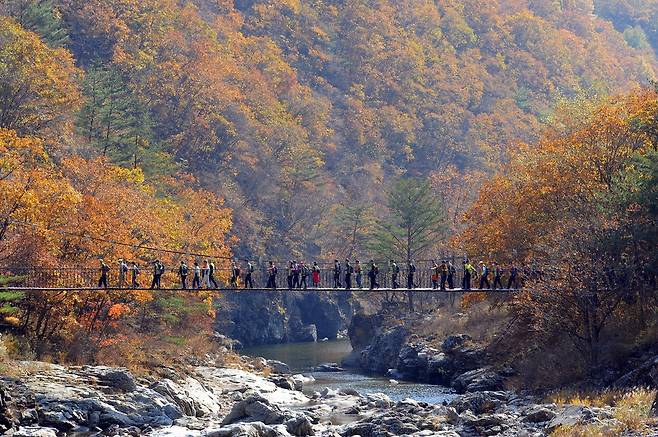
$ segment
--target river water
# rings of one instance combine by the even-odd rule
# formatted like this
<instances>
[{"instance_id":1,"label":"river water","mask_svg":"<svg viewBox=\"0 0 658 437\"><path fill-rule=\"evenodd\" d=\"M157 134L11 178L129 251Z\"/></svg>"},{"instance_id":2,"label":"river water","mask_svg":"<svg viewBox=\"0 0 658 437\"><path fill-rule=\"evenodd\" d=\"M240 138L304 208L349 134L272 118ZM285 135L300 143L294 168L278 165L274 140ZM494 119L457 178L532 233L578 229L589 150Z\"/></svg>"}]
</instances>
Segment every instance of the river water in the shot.
<instances>
[{"instance_id":1,"label":"river water","mask_svg":"<svg viewBox=\"0 0 658 437\"><path fill-rule=\"evenodd\" d=\"M410 398L421 402L436 403L448 402L455 396L447 389L440 386L399 381L392 382L389 378L377 377L365 375L348 370L341 372L311 372L312 368L322 363L330 362L339 363L351 352L351 346L349 340L339 340L334 341L311 343L294 343L262 346L247 348L241 351L245 355L277 360L287 363L294 372L315 377L315 382L305 384L304 390L307 394L327 387L331 389L352 388L363 394L374 393L384 393L394 401Z\"/></svg>"}]
</instances>

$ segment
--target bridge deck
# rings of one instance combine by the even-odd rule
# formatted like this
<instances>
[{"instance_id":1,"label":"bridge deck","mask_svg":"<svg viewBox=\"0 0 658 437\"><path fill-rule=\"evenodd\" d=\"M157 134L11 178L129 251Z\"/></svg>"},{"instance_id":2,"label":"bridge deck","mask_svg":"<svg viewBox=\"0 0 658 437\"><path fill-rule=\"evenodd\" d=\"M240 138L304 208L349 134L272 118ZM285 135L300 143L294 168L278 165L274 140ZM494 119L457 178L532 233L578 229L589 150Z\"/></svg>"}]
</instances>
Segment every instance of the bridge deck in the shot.
<instances>
[{"instance_id":1,"label":"bridge deck","mask_svg":"<svg viewBox=\"0 0 658 437\"><path fill-rule=\"evenodd\" d=\"M257 288L250 289L238 288L196 289L166 288L155 289L147 288L114 288L82 287L78 288L74 287L55 287L51 288L43 287L5 287L0 290L6 291L45 292L78 291L82 292L87 291L163 291L192 292L203 291L232 292L280 292L284 291L295 292L312 292L316 291L331 292L351 291L354 292L406 292L410 291L424 293L470 293L475 292L498 293L513 293L519 291L518 289L478 289L474 288L466 290L460 288L448 289L444 290L428 288L417 288L413 289L399 288L395 289L389 288L367 289L369 288L352 288L348 290L341 288L318 288L296 289L279 288L275 289Z\"/></svg>"}]
</instances>

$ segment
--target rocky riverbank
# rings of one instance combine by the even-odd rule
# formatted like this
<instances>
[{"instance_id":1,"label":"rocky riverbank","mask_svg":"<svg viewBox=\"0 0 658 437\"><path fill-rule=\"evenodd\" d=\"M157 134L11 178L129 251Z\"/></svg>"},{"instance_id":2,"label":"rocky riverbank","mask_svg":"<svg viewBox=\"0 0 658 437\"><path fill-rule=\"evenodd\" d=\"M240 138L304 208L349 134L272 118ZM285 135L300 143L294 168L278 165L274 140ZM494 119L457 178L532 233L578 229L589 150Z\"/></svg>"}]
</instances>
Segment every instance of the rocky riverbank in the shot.
<instances>
[{"instance_id":1,"label":"rocky riverbank","mask_svg":"<svg viewBox=\"0 0 658 437\"><path fill-rule=\"evenodd\" d=\"M407 399L395 402L382 394L362 394L350 389L337 391L325 389L307 395L301 392L305 377L285 373L262 376L273 370L287 372L283 363L269 363L262 359L254 359L250 365L252 371L215 367L211 361L181 374L173 371L169 377L136 377L124 369L94 366L68 367L39 363L16 363L25 374L19 378L0 378L0 431L12 437L79 435L149 436L245 436L260 437L317 435L322 436L470 436L489 435L512 436L543 436L560 426L581 423L607 424L612 430L616 425L613 409L536 404L534 400L503 391L485 391L457 396L447 405L434 405ZM251 373L264 366L269 366L263 375Z\"/></svg>"},{"instance_id":2,"label":"rocky riverbank","mask_svg":"<svg viewBox=\"0 0 658 437\"><path fill-rule=\"evenodd\" d=\"M435 347L422 339L412 339L412 334L406 326L398 325L390 327L385 325L380 315L355 315L348 332L354 352L344 361L344 365L358 368L366 372L390 376L394 378L442 385L454 388L458 393L503 390L505 379L514 375L514 370L508 367L491 365L486 348L473 342L470 336L463 334L449 336L440 343L440 347Z\"/></svg>"},{"instance_id":3,"label":"rocky riverbank","mask_svg":"<svg viewBox=\"0 0 658 437\"><path fill-rule=\"evenodd\" d=\"M226 292L217 300L218 307L215 328L217 332L237 341L237 345L250 346L291 342L311 342L326 339L332 340L338 338L348 327L358 304L352 297L351 292L342 290L329 292L313 290L302 292L297 291L291 292L283 290L262 292L252 291L248 293L234 292Z\"/></svg>"}]
</instances>

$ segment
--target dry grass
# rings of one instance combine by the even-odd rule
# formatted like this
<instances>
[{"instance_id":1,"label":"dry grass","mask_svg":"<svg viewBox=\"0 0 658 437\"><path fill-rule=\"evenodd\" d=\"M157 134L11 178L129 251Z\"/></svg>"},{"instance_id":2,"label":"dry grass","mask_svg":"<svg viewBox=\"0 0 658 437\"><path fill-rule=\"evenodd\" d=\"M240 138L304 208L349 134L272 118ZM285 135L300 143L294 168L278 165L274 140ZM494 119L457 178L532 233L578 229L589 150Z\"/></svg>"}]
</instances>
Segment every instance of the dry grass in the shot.
<instances>
[{"instance_id":1,"label":"dry grass","mask_svg":"<svg viewBox=\"0 0 658 437\"><path fill-rule=\"evenodd\" d=\"M593 407L602 407L609 406L614 407L614 418L617 424L607 427L598 424L592 425L580 425L558 428L550 435L554 437L601 437L616 436L625 434L646 435L653 435L658 425L658 420L651 415L651 406L656 394L656 390L637 388L627 392L616 390L607 390L595 393L560 392L553 395L549 400L558 404L579 405Z\"/></svg>"},{"instance_id":2,"label":"dry grass","mask_svg":"<svg viewBox=\"0 0 658 437\"><path fill-rule=\"evenodd\" d=\"M614 416L624 427L625 432L628 430L640 432L647 430L650 424L654 424L656 419L652 417L651 411L651 407L656 395L656 390L651 390L642 388L638 388L626 394L617 401Z\"/></svg>"},{"instance_id":3,"label":"dry grass","mask_svg":"<svg viewBox=\"0 0 658 437\"><path fill-rule=\"evenodd\" d=\"M460 303L442 305L432 312L430 316L421 322L417 332L421 336L433 336L441 340L450 335L457 334L469 334L476 342L490 342L496 339L496 334L504 329L509 319L507 311L502 307L493 307L487 302L480 302L471 305L466 309L461 308Z\"/></svg>"},{"instance_id":4,"label":"dry grass","mask_svg":"<svg viewBox=\"0 0 658 437\"><path fill-rule=\"evenodd\" d=\"M551 433L551 437L618 437L619 435L616 430L602 428L598 425L578 425L576 426L561 426Z\"/></svg>"}]
</instances>

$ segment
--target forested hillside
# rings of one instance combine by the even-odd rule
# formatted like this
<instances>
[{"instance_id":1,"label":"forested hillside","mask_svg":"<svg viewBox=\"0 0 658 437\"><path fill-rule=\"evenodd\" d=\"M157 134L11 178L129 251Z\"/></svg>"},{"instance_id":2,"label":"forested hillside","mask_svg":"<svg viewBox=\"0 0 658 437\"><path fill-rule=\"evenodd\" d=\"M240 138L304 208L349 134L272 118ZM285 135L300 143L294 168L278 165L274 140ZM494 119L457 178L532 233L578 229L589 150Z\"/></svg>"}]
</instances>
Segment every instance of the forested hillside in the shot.
<instances>
[{"instance_id":1,"label":"forested hillside","mask_svg":"<svg viewBox=\"0 0 658 437\"><path fill-rule=\"evenodd\" d=\"M36 219L46 228L87 229L91 234L186 248L232 249L237 256L333 256L345 253L344 235L355 230L367 234L368 226L354 226L384 213L386 189L397 176L429 176L455 222L471 199L472 188L489 172L507 160L507 144L535 140L558 102L585 96L600 96L631 88L655 77L656 57L649 46L634 43L600 1L497 0L488 2L441 0L274 1L226 0L2 0L0 35L0 125L4 147L23 157L28 146L32 171L45 172L44 177L64 180L45 187L29 185L31 201L48 211L44 215L23 204L4 212L1 219ZM51 257L76 259L70 253L103 256L105 249L66 240L46 249ZM50 194L51 185L74 205L52 221L48 217L67 205ZM0 237L5 248L9 238L24 238L26 230L8 226ZM94 190L95 184L116 188L116 194ZM151 221L153 212L165 222Z\"/></svg>"}]
</instances>

